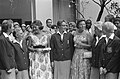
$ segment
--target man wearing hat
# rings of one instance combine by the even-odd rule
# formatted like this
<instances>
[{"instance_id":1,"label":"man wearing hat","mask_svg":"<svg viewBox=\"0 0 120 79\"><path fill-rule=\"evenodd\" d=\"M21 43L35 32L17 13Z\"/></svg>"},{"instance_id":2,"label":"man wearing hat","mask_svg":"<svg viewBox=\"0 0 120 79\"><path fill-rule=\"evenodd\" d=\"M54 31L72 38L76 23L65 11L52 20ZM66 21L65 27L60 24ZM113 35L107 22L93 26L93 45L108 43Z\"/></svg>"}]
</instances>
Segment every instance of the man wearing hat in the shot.
<instances>
[{"instance_id":1,"label":"man wearing hat","mask_svg":"<svg viewBox=\"0 0 120 79\"><path fill-rule=\"evenodd\" d=\"M106 35L106 40L105 38L106 44L104 47L103 53L101 59L100 60L101 66L100 70L101 74L104 74L105 75L105 79L118 79L117 76L118 78L118 74L120 66L120 40L114 33L114 29L115 25L113 23L109 22L105 22L102 27L102 30L105 35Z\"/></svg>"},{"instance_id":2,"label":"man wearing hat","mask_svg":"<svg viewBox=\"0 0 120 79\"><path fill-rule=\"evenodd\" d=\"M96 36L93 41L92 46L92 54L91 67L91 72L90 79L99 79L99 63L100 53L102 52L101 49L101 48L103 44L103 37L105 37L105 35L103 35L102 30L102 26L103 22L99 21L95 23L94 24L95 32L95 36Z\"/></svg>"}]
</instances>

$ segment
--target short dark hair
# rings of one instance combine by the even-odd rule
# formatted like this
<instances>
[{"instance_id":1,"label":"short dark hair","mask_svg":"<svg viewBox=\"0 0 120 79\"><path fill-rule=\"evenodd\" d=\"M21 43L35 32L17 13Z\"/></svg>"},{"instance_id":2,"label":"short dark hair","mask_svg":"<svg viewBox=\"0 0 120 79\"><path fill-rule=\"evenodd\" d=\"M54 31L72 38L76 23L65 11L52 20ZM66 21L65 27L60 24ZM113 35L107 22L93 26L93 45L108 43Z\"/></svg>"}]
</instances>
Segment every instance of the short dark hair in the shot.
<instances>
[{"instance_id":1,"label":"short dark hair","mask_svg":"<svg viewBox=\"0 0 120 79\"><path fill-rule=\"evenodd\" d=\"M12 27L12 23L11 20L5 20L3 21L1 27L2 25L2 32L6 32L5 33L9 30L8 29Z\"/></svg>"},{"instance_id":2,"label":"short dark hair","mask_svg":"<svg viewBox=\"0 0 120 79\"><path fill-rule=\"evenodd\" d=\"M88 19L86 21L86 25L88 23L92 24L92 20Z\"/></svg>"},{"instance_id":3,"label":"short dark hair","mask_svg":"<svg viewBox=\"0 0 120 79\"><path fill-rule=\"evenodd\" d=\"M53 20L49 18L49 19L46 20L46 22L47 24L50 19L51 21Z\"/></svg>"},{"instance_id":4,"label":"short dark hair","mask_svg":"<svg viewBox=\"0 0 120 79\"><path fill-rule=\"evenodd\" d=\"M111 21L113 24L114 20L114 16L110 14L108 15L105 16L105 21L106 23L106 18L108 18L110 23Z\"/></svg>"},{"instance_id":5,"label":"short dark hair","mask_svg":"<svg viewBox=\"0 0 120 79\"><path fill-rule=\"evenodd\" d=\"M44 26L43 26L41 21L40 20L36 20L34 21L33 21L32 25L35 26L39 26L39 29L42 30Z\"/></svg>"},{"instance_id":6,"label":"short dark hair","mask_svg":"<svg viewBox=\"0 0 120 79\"><path fill-rule=\"evenodd\" d=\"M79 19L76 24L76 27L79 28L79 23L83 21L86 23L85 19Z\"/></svg>"},{"instance_id":7,"label":"short dark hair","mask_svg":"<svg viewBox=\"0 0 120 79\"><path fill-rule=\"evenodd\" d=\"M113 22L118 21L120 22L120 17L117 17L113 20L115 21Z\"/></svg>"},{"instance_id":8,"label":"short dark hair","mask_svg":"<svg viewBox=\"0 0 120 79\"><path fill-rule=\"evenodd\" d=\"M58 27L62 25L63 22L67 23L66 22L65 20L59 20L57 23L57 25Z\"/></svg>"}]
</instances>

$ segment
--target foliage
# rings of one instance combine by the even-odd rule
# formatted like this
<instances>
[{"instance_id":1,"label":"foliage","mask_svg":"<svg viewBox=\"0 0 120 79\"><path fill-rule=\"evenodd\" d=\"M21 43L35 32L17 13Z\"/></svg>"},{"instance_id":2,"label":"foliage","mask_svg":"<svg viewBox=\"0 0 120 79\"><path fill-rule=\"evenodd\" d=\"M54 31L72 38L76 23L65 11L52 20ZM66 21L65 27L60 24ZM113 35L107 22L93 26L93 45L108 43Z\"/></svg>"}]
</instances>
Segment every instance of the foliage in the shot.
<instances>
[{"instance_id":1,"label":"foliage","mask_svg":"<svg viewBox=\"0 0 120 79\"><path fill-rule=\"evenodd\" d=\"M92 1L100 6L100 10L97 18L97 21L101 21L100 20L104 11L104 9L108 3L109 3L113 0L99 0L99 2L95 0L92 0Z\"/></svg>"},{"instance_id":2,"label":"foliage","mask_svg":"<svg viewBox=\"0 0 120 79\"><path fill-rule=\"evenodd\" d=\"M112 1L109 7L108 6L109 13L115 16L116 16L120 15L120 6L118 2Z\"/></svg>"}]
</instances>

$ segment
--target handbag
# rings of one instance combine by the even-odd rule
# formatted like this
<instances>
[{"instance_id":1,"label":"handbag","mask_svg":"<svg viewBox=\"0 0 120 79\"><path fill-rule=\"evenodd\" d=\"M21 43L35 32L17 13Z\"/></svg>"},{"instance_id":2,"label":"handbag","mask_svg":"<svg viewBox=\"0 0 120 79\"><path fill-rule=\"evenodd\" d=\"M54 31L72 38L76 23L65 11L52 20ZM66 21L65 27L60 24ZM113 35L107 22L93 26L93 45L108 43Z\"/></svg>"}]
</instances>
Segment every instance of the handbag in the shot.
<instances>
[{"instance_id":1,"label":"handbag","mask_svg":"<svg viewBox=\"0 0 120 79\"><path fill-rule=\"evenodd\" d=\"M90 51L85 51L84 54L83 58L92 58L92 52Z\"/></svg>"}]
</instances>

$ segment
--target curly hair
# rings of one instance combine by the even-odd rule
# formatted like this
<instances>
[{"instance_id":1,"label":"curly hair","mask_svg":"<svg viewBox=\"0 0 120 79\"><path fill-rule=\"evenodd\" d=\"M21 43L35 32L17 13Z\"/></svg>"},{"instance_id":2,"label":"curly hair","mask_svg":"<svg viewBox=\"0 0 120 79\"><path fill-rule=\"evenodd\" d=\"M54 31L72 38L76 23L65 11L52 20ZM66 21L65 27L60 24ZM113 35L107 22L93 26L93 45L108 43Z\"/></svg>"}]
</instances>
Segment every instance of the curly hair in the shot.
<instances>
[{"instance_id":1,"label":"curly hair","mask_svg":"<svg viewBox=\"0 0 120 79\"><path fill-rule=\"evenodd\" d=\"M79 23L83 21L86 22L85 19L79 19L76 24L76 27L79 28Z\"/></svg>"},{"instance_id":2,"label":"curly hair","mask_svg":"<svg viewBox=\"0 0 120 79\"><path fill-rule=\"evenodd\" d=\"M41 21L39 20L35 20L34 22L33 20L32 26L39 26L39 29L42 30L44 26L43 26Z\"/></svg>"}]
</instances>

